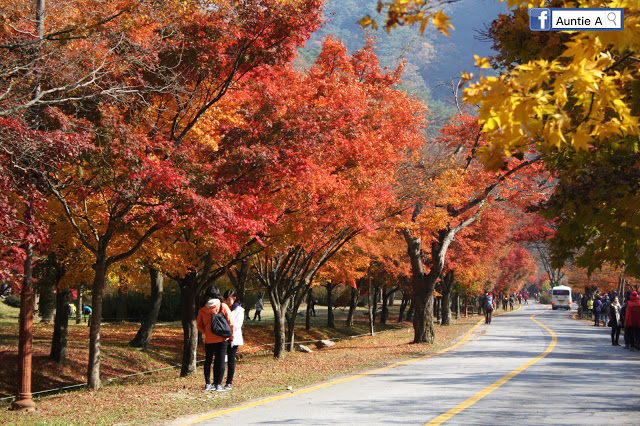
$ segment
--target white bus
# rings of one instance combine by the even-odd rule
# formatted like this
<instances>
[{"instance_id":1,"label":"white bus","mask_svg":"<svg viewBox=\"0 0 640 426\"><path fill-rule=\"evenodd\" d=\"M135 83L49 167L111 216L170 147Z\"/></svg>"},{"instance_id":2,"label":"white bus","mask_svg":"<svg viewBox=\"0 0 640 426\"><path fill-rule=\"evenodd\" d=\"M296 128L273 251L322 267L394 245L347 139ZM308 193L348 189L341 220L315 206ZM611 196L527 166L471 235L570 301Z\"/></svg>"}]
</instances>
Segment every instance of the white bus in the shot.
<instances>
[{"instance_id":1,"label":"white bus","mask_svg":"<svg viewBox=\"0 0 640 426\"><path fill-rule=\"evenodd\" d=\"M564 308L570 311L571 307L571 288L567 286L557 286L552 288L551 293L551 299L552 309L555 310L560 308Z\"/></svg>"}]
</instances>

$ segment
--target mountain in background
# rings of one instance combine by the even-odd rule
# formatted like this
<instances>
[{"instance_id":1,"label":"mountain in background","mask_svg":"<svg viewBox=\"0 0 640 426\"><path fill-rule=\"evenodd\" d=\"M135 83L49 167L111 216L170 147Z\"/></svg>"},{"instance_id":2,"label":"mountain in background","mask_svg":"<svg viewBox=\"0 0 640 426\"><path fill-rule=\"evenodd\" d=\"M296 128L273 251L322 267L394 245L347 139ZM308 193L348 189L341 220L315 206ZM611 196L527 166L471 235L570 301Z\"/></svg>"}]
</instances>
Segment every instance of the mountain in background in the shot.
<instances>
[{"instance_id":1,"label":"mountain in background","mask_svg":"<svg viewBox=\"0 0 640 426\"><path fill-rule=\"evenodd\" d=\"M506 4L491 0L462 0L444 7L445 13L450 17L455 29L451 31L451 37L444 36L430 25L421 36L417 27L399 27L392 30L389 35L384 29L366 30L376 37L377 53L383 66L394 68L403 57L407 62L403 76L404 83L401 88L414 96L423 100L431 110L430 127L435 132L455 110L452 102L451 79L459 79L461 71L480 73L474 66L474 54L487 57L495 54L490 42L478 40L478 31L483 31L499 14L508 12ZM326 0L324 10L326 25L315 33L303 49L300 49L296 65L307 68L311 65L319 53L324 37L331 35L343 41L351 54L365 44L365 31L357 22L367 14L377 18L380 24L384 22L384 17L376 12L377 0ZM485 75L492 70L482 70Z\"/></svg>"}]
</instances>

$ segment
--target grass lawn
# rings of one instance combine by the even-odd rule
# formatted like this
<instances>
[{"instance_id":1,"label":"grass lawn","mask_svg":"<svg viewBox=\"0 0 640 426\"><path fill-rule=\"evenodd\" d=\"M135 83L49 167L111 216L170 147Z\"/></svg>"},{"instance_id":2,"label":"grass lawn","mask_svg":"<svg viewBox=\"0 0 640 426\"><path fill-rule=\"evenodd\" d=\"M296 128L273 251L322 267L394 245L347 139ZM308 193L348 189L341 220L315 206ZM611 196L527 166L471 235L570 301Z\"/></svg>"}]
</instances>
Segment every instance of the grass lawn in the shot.
<instances>
[{"instance_id":1,"label":"grass lawn","mask_svg":"<svg viewBox=\"0 0 640 426\"><path fill-rule=\"evenodd\" d=\"M299 324L296 330L296 341L316 340L325 338L338 339L335 346L317 351L312 344L313 353L288 353L283 360L274 360L267 344L273 342L272 313L266 305L262 321L244 321L245 346L238 352L243 355L237 364L233 391L222 394L202 391L204 381L200 363L196 375L180 378L178 370L169 368L161 371L107 382L107 378L170 367L180 363L182 347L182 330L179 323L161 323L156 327L149 351L128 348L127 343L136 334L138 323L108 323L103 325L101 335L102 348L101 369L102 387L97 393L82 389L55 395L36 397L37 412L25 414L8 411L9 404L0 406L0 424L147 424L172 420L181 416L202 413L244 403L253 399L289 392L287 388L297 389L334 378L434 352L450 345L479 320L478 316L454 320L454 326L437 328L437 340L434 345L410 344L414 334L410 323L397 323L397 306L391 309L391 321L385 325L376 324L376 336L349 337L367 333L368 325L364 308L358 310L354 328L344 326L348 310L336 309L335 313L337 328L326 328L327 307L316 306L318 317L313 317L311 331L304 330L304 315L298 316ZM33 392L85 382L89 335L87 325L70 325L67 363L61 366L47 359L54 326L34 322ZM0 318L0 392L1 396L14 395L17 381L17 316L10 313ZM198 359L204 358L203 346L198 346Z\"/></svg>"}]
</instances>

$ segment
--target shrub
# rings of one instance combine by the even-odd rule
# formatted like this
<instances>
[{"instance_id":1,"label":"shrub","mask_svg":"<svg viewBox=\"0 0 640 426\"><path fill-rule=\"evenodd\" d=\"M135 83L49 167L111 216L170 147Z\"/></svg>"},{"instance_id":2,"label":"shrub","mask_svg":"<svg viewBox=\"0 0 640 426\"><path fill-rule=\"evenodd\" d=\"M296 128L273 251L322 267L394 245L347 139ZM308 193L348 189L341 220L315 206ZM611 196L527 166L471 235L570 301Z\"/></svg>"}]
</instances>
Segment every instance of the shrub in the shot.
<instances>
[{"instance_id":1,"label":"shrub","mask_svg":"<svg viewBox=\"0 0 640 426\"><path fill-rule=\"evenodd\" d=\"M8 305L9 306L19 308L20 306L21 300L19 295L11 294L4 299L4 303Z\"/></svg>"}]
</instances>

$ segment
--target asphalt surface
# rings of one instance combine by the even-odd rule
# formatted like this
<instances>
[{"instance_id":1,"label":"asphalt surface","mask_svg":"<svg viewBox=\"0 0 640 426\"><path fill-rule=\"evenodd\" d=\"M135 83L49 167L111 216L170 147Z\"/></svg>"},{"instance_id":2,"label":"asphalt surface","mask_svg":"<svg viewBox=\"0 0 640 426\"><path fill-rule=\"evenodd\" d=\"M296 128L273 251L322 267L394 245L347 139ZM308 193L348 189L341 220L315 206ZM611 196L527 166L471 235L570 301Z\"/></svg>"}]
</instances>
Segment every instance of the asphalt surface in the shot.
<instances>
[{"instance_id":1,"label":"asphalt surface","mask_svg":"<svg viewBox=\"0 0 640 426\"><path fill-rule=\"evenodd\" d=\"M383 371L275 400L193 418L178 423L196 424L290 424L294 425L339 424L426 424L471 398L475 397L444 423L449 424L480 425L509 424L527 425L560 424L640 424L640 352L632 352L611 344L609 328L595 327L588 322L571 319L571 313L564 310L553 311L532 301L515 312L495 317L490 325L483 324L476 329L468 340L452 351L430 358L408 363Z\"/></svg>"}]
</instances>

